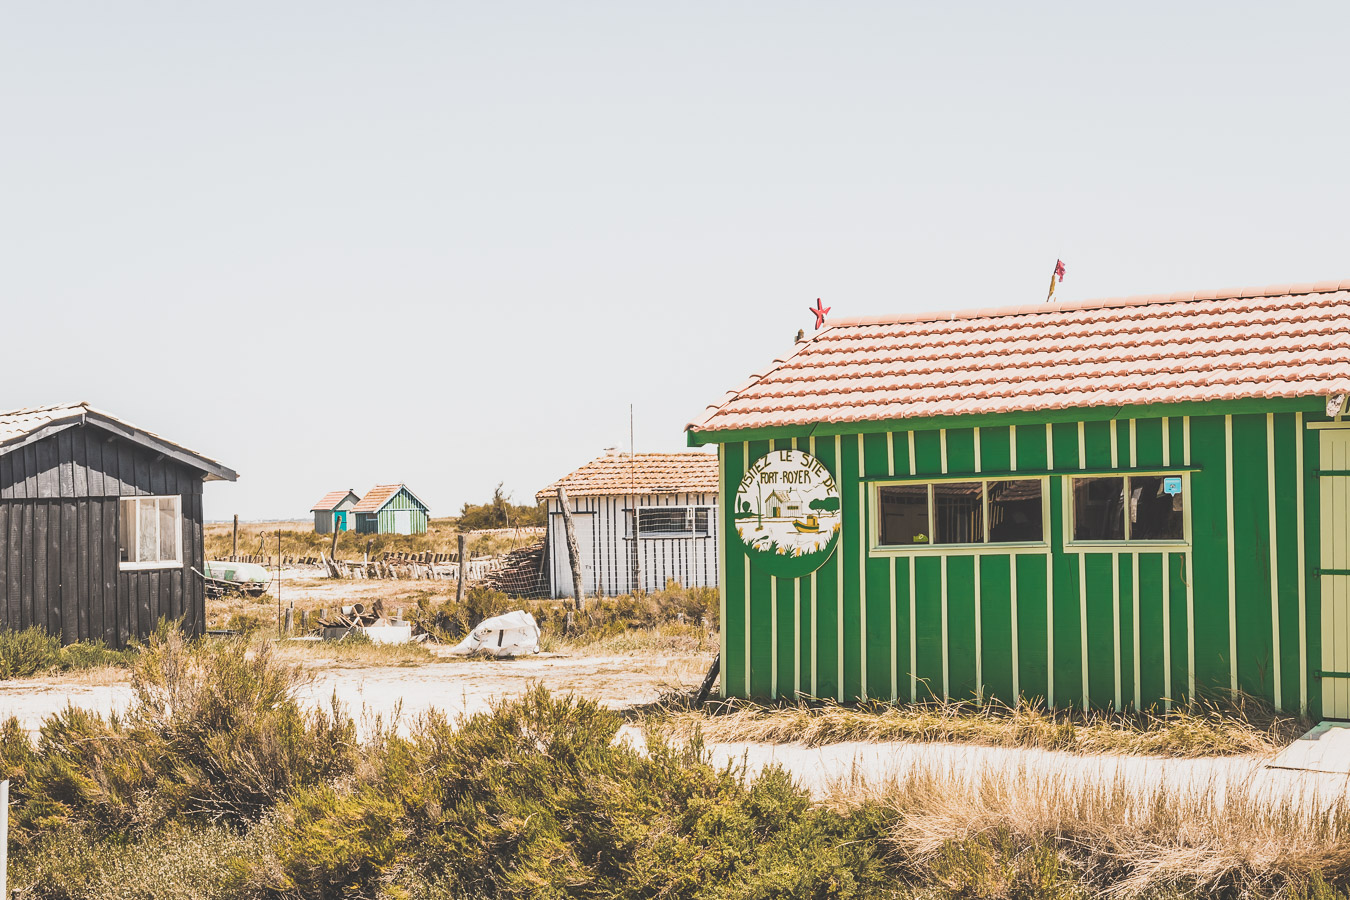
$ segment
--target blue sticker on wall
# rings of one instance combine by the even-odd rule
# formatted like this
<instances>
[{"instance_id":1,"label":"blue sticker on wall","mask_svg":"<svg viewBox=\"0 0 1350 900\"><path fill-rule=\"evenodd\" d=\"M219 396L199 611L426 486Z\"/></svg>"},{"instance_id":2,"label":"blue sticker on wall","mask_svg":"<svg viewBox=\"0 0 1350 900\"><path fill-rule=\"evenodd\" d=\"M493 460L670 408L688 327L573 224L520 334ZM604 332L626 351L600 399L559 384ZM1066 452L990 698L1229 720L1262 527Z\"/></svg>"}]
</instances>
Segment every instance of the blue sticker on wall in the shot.
<instances>
[{"instance_id":1,"label":"blue sticker on wall","mask_svg":"<svg viewBox=\"0 0 1350 900\"><path fill-rule=\"evenodd\" d=\"M1179 495L1182 491L1182 481L1181 477L1165 477L1163 480L1163 490L1165 494L1172 495Z\"/></svg>"}]
</instances>

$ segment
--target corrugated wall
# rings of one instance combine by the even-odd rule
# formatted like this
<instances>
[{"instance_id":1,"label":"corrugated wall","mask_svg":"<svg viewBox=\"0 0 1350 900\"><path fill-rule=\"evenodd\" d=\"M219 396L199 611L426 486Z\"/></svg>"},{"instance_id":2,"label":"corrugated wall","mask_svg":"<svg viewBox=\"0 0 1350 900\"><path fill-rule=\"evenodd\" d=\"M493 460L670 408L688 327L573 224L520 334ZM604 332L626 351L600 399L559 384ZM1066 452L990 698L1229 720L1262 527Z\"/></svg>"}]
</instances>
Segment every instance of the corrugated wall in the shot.
<instances>
[{"instance_id":1,"label":"corrugated wall","mask_svg":"<svg viewBox=\"0 0 1350 900\"><path fill-rule=\"evenodd\" d=\"M378 512L378 532L383 533L394 533L394 510L411 510L411 534L426 533L428 525L427 511L408 493L406 489L402 489Z\"/></svg>"},{"instance_id":2,"label":"corrugated wall","mask_svg":"<svg viewBox=\"0 0 1350 900\"><path fill-rule=\"evenodd\" d=\"M637 507L713 507L708 537L673 537L645 538L637 542L636 557L631 532L630 498L626 496L591 496L569 497L577 529L588 529L594 585L582 587L605 596L619 596L633 590L633 566L638 566L641 590L652 591L664 588L668 580L674 579L685 586L714 586L718 585L717 562L717 524L716 495L701 493L641 495L636 498ZM570 566L559 508L555 498L548 501L552 593L554 597L572 596Z\"/></svg>"},{"instance_id":3,"label":"corrugated wall","mask_svg":"<svg viewBox=\"0 0 1350 900\"><path fill-rule=\"evenodd\" d=\"M722 501L728 505L748 464L773 449L800 449L819 457L840 483L845 525L839 549L817 572L799 579L770 577L749 564L730 518L723 517L723 691L729 695L920 699L934 695L965 699L1040 696L1057 706L1144 707L1205 692L1241 689L1289 710L1320 710L1317 578L1310 575L1318 545L1317 443L1301 412L1264 412L786 438L721 445ZM891 476L999 473L1053 473L1049 479L1049 547L1011 550L994 546L937 553L868 552L869 481ZM1133 546L1083 552L1065 545L1064 473L1085 470L1152 471L1192 466L1186 500L1192 547L1162 551Z\"/></svg>"}]
</instances>

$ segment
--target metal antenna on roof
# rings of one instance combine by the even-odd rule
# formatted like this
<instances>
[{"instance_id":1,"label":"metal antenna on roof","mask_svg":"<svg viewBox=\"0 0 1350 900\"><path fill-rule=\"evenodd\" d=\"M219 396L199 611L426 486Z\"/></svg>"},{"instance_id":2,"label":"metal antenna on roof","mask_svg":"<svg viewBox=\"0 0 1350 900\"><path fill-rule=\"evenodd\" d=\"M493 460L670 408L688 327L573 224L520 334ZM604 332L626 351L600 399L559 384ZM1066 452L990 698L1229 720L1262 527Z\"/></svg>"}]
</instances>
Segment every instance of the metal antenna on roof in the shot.
<instances>
[{"instance_id":1,"label":"metal antenna on roof","mask_svg":"<svg viewBox=\"0 0 1350 900\"><path fill-rule=\"evenodd\" d=\"M631 587L634 592L641 584L641 577L640 564L641 556L638 544L638 530L640 526L636 502L635 442L634 435L634 406L630 402L630 494L629 503L632 510L633 524L633 543L632 543L634 583Z\"/></svg>"}]
</instances>

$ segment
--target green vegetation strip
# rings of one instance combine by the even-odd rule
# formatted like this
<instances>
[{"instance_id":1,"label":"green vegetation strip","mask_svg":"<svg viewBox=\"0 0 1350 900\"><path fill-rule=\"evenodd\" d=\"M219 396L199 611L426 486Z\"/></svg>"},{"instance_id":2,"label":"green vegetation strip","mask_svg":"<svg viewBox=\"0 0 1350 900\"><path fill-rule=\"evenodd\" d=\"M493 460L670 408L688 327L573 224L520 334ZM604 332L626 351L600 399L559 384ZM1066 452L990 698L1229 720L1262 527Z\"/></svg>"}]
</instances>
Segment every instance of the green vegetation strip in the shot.
<instances>
[{"instance_id":1,"label":"green vegetation strip","mask_svg":"<svg viewBox=\"0 0 1350 900\"><path fill-rule=\"evenodd\" d=\"M339 707L307 713L295 701L300 672L279 660L270 642L220 641L191 643L171 631L154 637L135 660L131 708L111 720L70 707L46 720L36 743L11 718L0 731L0 775L12 779L11 887L28 898L377 898L384 899L479 898L1098 897L1344 898L1350 879L1350 807L1343 798L1323 808L1253 798L1239 784L1212 791L1168 791L1118 783L1086 786L1004 769L962 781L940 770L911 769L883 787L844 786L825 802L816 802L779 768L751 775L741 768L712 766L698 737L672 745L648 728L643 748L618 738L622 718L585 699L552 697L542 688L455 723L432 713L401 731L377 721L361 745L351 716Z\"/></svg>"}]
</instances>

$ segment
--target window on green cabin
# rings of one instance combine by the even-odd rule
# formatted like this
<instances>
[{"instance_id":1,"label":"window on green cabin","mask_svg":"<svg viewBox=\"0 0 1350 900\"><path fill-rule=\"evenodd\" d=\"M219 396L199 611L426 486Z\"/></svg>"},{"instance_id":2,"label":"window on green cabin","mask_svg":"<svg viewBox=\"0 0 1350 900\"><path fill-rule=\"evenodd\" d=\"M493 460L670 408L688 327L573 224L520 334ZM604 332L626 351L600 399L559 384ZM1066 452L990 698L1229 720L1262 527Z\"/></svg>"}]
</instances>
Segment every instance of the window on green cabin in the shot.
<instances>
[{"instance_id":1,"label":"window on green cabin","mask_svg":"<svg viewBox=\"0 0 1350 900\"><path fill-rule=\"evenodd\" d=\"M1044 540L1044 516L1042 484L1041 480L1011 480L990 482L987 486L989 517L989 542L994 543L1039 542Z\"/></svg>"},{"instance_id":2,"label":"window on green cabin","mask_svg":"<svg viewBox=\"0 0 1350 900\"><path fill-rule=\"evenodd\" d=\"M1133 476L1129 477L1130 538L1136 540L1184 540L1184 501L1179 489L1172 493L1167 492L1167 479L1163 476L1151 475L1147 476ZM1173 478L1173 488L1180 488L1180 480Z\"/></svg>"},{"instance_id":3,"label":"window on green cabin","mask_svg":"<svg viewBox=\"0 0 1350 900\"><path fill-rule=\"evenodd\" d=\"M879 543L885 546L902 546L923 545L930 542L928 484L908 484L880 487L879 521L880 527Z\"/></svg>"},{"instance_id":4,"label":"window on green cabin","mask_svg":"<svg viewBox=\"0 0 1350 900\"><path fill-rule=\"evenodd\" d=\"M1179 476L1147 475L1085 477L1072 479L1073 513L1073 540L1079 541L1184 541L1184 500L1180 489L1182 482Z\"/></svg>"},{"instance_id":5,"label":"window on green cabin","mask_svg":"<svg viewBox=\"0 0 1350 900\"><path fill-rule=\"evenodd\" d=\"M965 545L989 543L1039 543L1044 541L1044 497L1041 479L1015 479L998 481L972 480L882 485L878 489L878 546L905 547L931 545Z\"/></svg>"},{"instance_id":6,"label":"window on green cabin","mask_svg":"<svg viewBox=\"0 0 1350 900\"><path fill-rule=\"evenodd\" d=\"M984 543L983 514L984 493L982 481L968 482L946 482L933 484L936 543L946 544Z\"/></svg>"},{"instance_id":7,"label":"window on green cabin","mask_svg":"<svg viewBox=\"0 0 1350 900\"><path fill-rule=\"evenodd\" d=\"M1075 541L1095 541L1124 540L1124 478L1116 476L1106 477L1088 477L1072 479L1074 522L1073 535Z\"/></svg>"}]
</instances>

